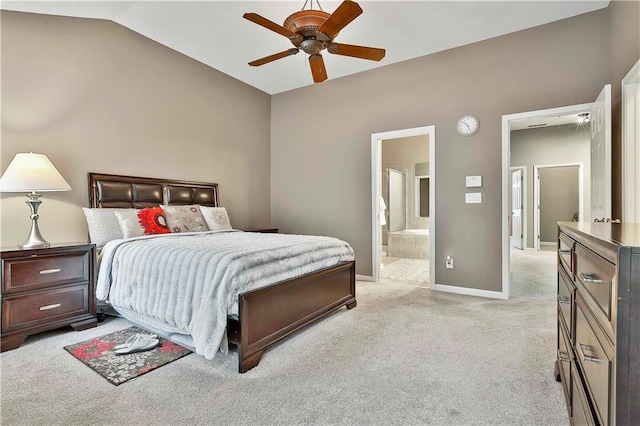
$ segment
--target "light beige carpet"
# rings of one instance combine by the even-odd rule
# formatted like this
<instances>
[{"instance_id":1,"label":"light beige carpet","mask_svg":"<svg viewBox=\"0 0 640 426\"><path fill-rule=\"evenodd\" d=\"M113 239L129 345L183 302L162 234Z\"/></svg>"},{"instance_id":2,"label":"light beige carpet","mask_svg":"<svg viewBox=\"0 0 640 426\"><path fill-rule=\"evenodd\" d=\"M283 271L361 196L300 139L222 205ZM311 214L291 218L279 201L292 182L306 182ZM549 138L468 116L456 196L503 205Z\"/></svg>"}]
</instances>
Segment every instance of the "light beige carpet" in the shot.
<instances>
[{"instance_id":1,"label":"light beige carpet","mask_svg":"<svg viewBox=\"0 0 640 426\"><path fill-rule=\"evenodd\" d=\"M64 330L49 332L28 339L21 348L0 354L1 396L1 425L143 425L273 425L306 424L329 425L569 425L560 384L554 381L553 367L556 341L556 311L553 280L543 283L545 295L539 287L541 278L553 275L553 258L527 259L515 262L523 270L514 272L516 285L536 290L532 297L522 290L509 302L441 293L388 280L380 283L359 282L357 287L358 307L349 311L343 309L267 351L259 366L242 375L237 373L236 354L221 355L212 362L193 354L114 388L63 350L64 346L130 326L124 319L111 319L94 329L78 332Z\"/></svg>"}]
</instances>

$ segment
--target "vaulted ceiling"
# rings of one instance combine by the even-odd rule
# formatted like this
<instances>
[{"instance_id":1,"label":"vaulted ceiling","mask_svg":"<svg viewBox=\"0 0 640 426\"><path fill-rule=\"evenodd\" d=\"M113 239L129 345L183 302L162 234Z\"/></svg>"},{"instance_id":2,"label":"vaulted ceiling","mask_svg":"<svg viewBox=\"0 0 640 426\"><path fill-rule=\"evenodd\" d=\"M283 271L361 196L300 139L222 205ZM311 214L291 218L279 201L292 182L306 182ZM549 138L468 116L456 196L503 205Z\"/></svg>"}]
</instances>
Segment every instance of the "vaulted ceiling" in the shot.
<instances>
[{"instance_id":1,"label":"vaulted ceiling","mask_svg":"<svg viewBox=\"0 0 640 426\"><path fill-rule=\"evenodd\" d=\"M304 1L55 1L3 1L0 7L5 10L111 20L259 89L271 95L314 84L305 53L284 58L259 67L249 67L248 62L293 47L287 38L244 19L243 13L253 12L281 25L289 15L303 8ZM359 0L363 13L340 32L335 41L341 43L386 48L386 56L381 62L377 62L323 53L329 80L399 62L574 16L606 7L610 1L591 0L583 1L378 1ZM342 2L321 0L320 7L331 14Z\"/></svg>"}]
</instances>

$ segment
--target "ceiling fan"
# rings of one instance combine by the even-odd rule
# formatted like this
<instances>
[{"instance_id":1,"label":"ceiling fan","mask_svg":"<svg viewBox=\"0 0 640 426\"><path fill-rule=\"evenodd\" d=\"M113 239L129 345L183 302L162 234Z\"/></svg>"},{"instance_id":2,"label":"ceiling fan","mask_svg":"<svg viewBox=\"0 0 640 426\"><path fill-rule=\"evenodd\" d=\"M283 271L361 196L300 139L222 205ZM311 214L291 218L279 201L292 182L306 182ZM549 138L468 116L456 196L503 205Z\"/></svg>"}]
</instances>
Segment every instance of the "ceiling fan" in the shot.
<instances>
[{"instance_id":1,"label":"ceiling fan","mask_svg":"<svg viewBox=\"0 0 640 426\"><path fill-rule=\"evenodd\" d=\"M248 63L252 66L260 66L279 59L296 54L301 50L309 55L309 62L314 82L319 83L328 79L323 58L320 52L325 49L332 54L379 61L385 57L385 49L335 43L334 39L340 31L363 12L359 5L355 2L350 0L344 0L332 14L319 10L312 9L313 1L311 3L311 9L301 10L287 17L283 26L277 24L255 13L244 13L244 18L288 38L295 47Z\"/></svg>"}]
</instances>

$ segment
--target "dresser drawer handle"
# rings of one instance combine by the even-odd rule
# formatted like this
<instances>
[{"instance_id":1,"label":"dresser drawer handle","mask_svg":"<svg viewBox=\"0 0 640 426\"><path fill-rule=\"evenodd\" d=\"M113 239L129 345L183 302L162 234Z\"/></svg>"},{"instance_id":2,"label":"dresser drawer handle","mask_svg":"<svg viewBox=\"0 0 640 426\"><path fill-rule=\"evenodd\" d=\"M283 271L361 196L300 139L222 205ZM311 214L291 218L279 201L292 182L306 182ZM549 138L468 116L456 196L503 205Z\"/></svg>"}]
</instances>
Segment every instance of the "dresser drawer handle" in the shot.
<instances>
[{"instance_id":1,"label":"dresser drawer handle","mask_svg":"<svg viewBox=\"0 0 640 426\"><path fill-rule=\"evenodd\" d=\"M588 274L584 274L581 272L579 272L579 276L582 282L587 283L599 284L602 283L602 280L595 278Z\"/></svg>"},{"instance_id":2,"label":"dresser drawer handle","mask_svg":"<svg viewBox=\"0 0 640 426\"><path fill-rule=\"evenodd\" d=\"M583 351L592 351L592 346L584 344L579 343L581 344L578 345L582 348Z\"/></svg>"},{"instance_id":3,"label":"dresser drawer handle","mask_svg":"<svg viewBox=\"0 0 640 426\"><path fill-rule=\"evenodd\" d=\"M558 298L559 303L564 304L571 304L571 299L568 297L559 295Z\"/></svg>"},{"instance_id":4,"label":"dresser drawer handle","mask_svg":"<svg viewBox=\"0 0 640 426\"><path fill-rule=\"evenodd\" d=\"M55 303L57 304L53 304L40 307L39 310L42 311L54 309L59 307L62 305L59 303Z\"/></svg>"},{"instance_id":5,"label":"dresser drawer handle","mask_svg":"<svg viewBox=\"0 0 640 426\"><path fill-rule=\"evenodd\" d=\"M51 274L60 272L62 270L59 268L53 268L51 269L47 269L39 271L39 273L43 275L46 274Z\"/></svg>"},{"instance_id":6,"label":"dresser drawer handle","mask_svg":"<svg viewBox=\"0 0 640 426\"><path fill-rule=\"evenodd\" d=\"M560 249L559 252L562 255L566 255L571 253L571 249Z\"/></svg>"},{"instance_id":7,"label":"dresser drawer handle","mask_svg":"<svg viewBox=\"0 0 640 426\"><path fill-rule=\"evenodd\" d=\"M583 355L583 361L587 361L597 363L601 362L600 361L600 359L594 357Z\"/></svg>"}]
</instances>

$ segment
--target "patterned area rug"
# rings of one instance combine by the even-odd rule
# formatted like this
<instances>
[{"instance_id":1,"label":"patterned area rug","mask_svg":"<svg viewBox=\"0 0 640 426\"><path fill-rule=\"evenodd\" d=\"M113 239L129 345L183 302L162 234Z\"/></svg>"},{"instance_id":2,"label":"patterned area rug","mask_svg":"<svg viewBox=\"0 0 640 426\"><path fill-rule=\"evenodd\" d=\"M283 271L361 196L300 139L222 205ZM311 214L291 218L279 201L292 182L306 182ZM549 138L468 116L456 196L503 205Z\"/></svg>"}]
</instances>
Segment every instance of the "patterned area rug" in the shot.
<instances>
[{"instance_id":1,"label":"patterned area rug","mask_svg":"<svg viewBox=\"0 0 640 426\"><path fill-rule=\"evenodd\" d=\"M114 346L123 342L129 337L137 333L151 334L145 330L134 326L107 335L64 347L69 353L116 386L127 381L188 355L191 351L166 339L160 338L160 344L153 349L147 351L121 355L116 355L113 350Z\"/></svg>"}]
</instances>

